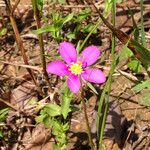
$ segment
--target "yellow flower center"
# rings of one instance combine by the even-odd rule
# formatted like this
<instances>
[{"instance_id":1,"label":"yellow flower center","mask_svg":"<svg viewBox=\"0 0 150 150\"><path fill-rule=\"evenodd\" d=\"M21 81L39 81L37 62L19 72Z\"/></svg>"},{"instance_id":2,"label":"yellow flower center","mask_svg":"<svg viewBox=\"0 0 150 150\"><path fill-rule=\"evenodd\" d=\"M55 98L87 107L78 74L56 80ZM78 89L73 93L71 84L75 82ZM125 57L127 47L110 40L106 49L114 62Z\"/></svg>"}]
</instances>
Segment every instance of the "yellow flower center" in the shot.
<instances>
[{"instance_id":1,"label":"yellow flower center","mask_svg":"<svg viewBox=\"0 0 150 150\"><path fill-rule=\"evenodd\" d=\"M82 73L83 71L82 67L82 63L79 61L76 63L72 62L70 67L69 70L70 70L72 74L78 75Z\"/></svg>"}]
</instances>

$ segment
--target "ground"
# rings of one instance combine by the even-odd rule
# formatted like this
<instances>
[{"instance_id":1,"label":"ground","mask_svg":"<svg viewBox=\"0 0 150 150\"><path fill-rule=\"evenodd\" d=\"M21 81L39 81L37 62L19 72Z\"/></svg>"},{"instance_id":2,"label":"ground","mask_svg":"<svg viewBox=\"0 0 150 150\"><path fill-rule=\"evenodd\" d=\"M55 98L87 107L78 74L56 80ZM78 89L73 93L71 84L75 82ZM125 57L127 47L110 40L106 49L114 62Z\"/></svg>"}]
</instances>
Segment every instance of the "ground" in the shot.
<instances>
[{"instance_id":1,"label":"ground","mask_svg":"<svg viewBox=\"0 0 150 150\"><path fill-rule=\"evenodd\" d=\"M0 20L0 28L7 26L8 30L6 35L0 37L0 100L2 99L6 102L0 101L0 108L10 107L10 111L6 120L5 125L2 125L6 139L1 139L0 144L1 149L20 150L50 150L55 140L53 136L51 136L51 130L45 128L43 124L35 124L35 118L39 113L40 109L35 110L36 106L30 104L34 102L42 101L46 103L51 102L39 94L35 85L26 70L21 53L18 49L13 31L10 23L8 14L4 11L5 9L0 6L0 14L3 13L3 19ZM132 88L138 80L140 78L149 79L144 69L140 74L133 73L127 66L126 59L120 62L113 76L113 80L109 100L109 109L106 122L104 142L104 149L111 150L120 150L123 148L126 150L150 150L150 106L140 105L140 101L144 93L147 93L146 88L143 92L136 93ZM37 27L32 9L30 0L21 0L15 12L15 18L29 61L29 66L34 72L36 79L42 90L46 90L47 96L52 97L51 101L55 100L59 102L60 100L60 89L64 82L62 79L54 75L49 75L49 79L54 91L53 95L48 90L45 79L42 73L38 40L38 36L32 31ZM86 150L90 149L88 142L88 137L84 114L80 102L80 95L77 94L73 96L72 104L82 109L79 112L75 112L70 115L70 128L68 132L68 141L67 150ZM111 32L105 25L101 25L98 29L98 33L92 36L86 44L87 45L93 44L98 46L102 51L101 61L94 66L102 69L107 77L109 73L111 64ZM131 36L133 36L133 29L132 20L129 12L128 7L132 8L135 21L140 28L140 21L141 17L140 10L140 5L138 0L133 0L131 1L125 1L121 4L117 4L116 23L116 27ZM99 86L95 84L94 86L99 94L95 94L90 88L85 87L84 95L86 99L87 113L90 124L93 140L96 145L96 114L99 101L104 85ZM60 4L50 5L44 5L44 13L47 18L49 14L54 9L64 13L73 12L71 11L78 12L87 7L90 7L83 1L74 1L72 0L66 5L61 6ZM46 60L48 62L57 58L56 54L59 46L59 42L53 39L50 34L44 33L44 41L45 55L48 56ZM147 46L150 47L150 34L149 1L144 1L144 25L146 33ZM91 18L95 24L99 15L92 6L93 12L90 17L86 21ZM76 40L72 40L76 46L78 39L82 40L87 36L80 32ZM116 45L116 52L119 53L123 46L118 39ZM96 6L103 10L104 6L103 1L95 2ZM111 13L107 20L111 23ZM44 22L42 19L42 23L44 27ZM63 29L64 35L66 29Z\"/></svg>"}]
</instances>

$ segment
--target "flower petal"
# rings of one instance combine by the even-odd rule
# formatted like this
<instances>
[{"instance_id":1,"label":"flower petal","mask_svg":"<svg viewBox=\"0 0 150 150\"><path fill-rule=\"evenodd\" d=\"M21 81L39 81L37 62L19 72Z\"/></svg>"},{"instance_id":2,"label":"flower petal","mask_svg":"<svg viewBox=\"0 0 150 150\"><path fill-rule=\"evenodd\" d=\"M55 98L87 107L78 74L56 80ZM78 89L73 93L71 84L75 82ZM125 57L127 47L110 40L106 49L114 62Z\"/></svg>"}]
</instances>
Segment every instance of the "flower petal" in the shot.
<instances>
[{"instance_id":1,"label":"flower petal","mask_svg":"<svg viewBox=\"0 0 150 150\"><path fill-rule=\"evenodd\" d=\"M83 62L83 67L85 67L91 65L96 62L100 55L100 51L99 48L93 45L91 46L90 46L84 49L81 54L79 60L79 61Z\"/></svg>"},{"instance_id":2,"label":"flower petal","mask_svg":"<svg viewBox=\"0 0 150 150\"><path fill-rule=\"evenodd\" d=\"M65 63L59 60L54 60L56 61L53 61L47 65L47 72L53 74L55 74L59 76L64 76L70 73L70 72L67 67Z\"/></svg>"},{"instance_id":3,"label":"flower petal","mask_svg":"<svg viewBox=\"0 0 150 150\"><path fill-rule=\"evenodd\" d=\"M81 85L79 77L75 75L71 74L68 78L67 80L67 84L69 88L73 93L77 93L79 90Z\"/></svg>"},{"instance_id":4,"label":"flower petal","mask_svg":"<svg viewBox=\"0 0 150 150\"><path fill-rule=\"evenodd\" d=\"M101 70L94 68L90 68L92 69L86 69L84 73L81 74L82 77L86 80L90 82L97 83L104 83L106 80L106 78L104 74Z\"/></svg>"},{"instance_id":5,"label":"flower petal","mask_svg":"<svg viewBox=\"0 0 150 150\"><path fill-rule=\"evenodd\" d=\"M77 52L73 44L68 42L62 42L61 44L60 42L59 52L61 56L67 64L70 64L72 62L76 62L77 58Z\"/></svg>"}]
</instances>

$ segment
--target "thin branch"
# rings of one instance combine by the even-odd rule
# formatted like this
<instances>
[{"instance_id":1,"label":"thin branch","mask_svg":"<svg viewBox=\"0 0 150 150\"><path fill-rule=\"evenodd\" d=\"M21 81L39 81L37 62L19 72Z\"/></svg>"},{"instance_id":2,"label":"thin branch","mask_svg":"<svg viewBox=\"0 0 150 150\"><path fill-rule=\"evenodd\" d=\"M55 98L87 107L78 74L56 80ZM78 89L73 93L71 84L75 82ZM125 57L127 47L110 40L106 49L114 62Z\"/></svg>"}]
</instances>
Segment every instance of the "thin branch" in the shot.
<instances>
[{"instance_id":1,"label":"thin branch","mask_svg":"<svg viewBox=\"0 0 150 150\"><path fill-rule=\"evenodd\" d=\"M17 7L20 2L20 0L17 0L14 5L12 9L12 10L11 14L12 12L12 16Z\"/></svg>"},{"instance_id":2,"label":"thin branch","mask_svg":"<svg viewBox=\"0 0 150 150\"><path fill-rule=\"evenodd\" d=\"M5 100L1 98L0 97L0 102L1 102L5 104L9 107L16 111L18 111L18 108L12 105L11 103L7 102L7 100Z\"/></svg>"},{"instance_id":3,"label":"thin branch","mask_svg":"<svg viewBox=\"0 0 150 150\"><path fill-rule=\"evenodd\" d=\"M81 100L83 105L83 109L86 122L87 129L88 133L89 142L91 147L91 150L94 150L94 144L92 140L91 129L90 127L88 118L87 113L86 105L84 100L83 89L81 89Z\"/></svg>"},{"instance_id":4,"label":"thin branch","mask_svg":"<svg viewBox=\"0 0 150 150\"><path fill-rule=\"evenodd\" d=\"M6 64L15 66L27 68L35 70L40 72L41 74L42 69L38 67L29 65L25 65L21 64L8 62L6 61L1 61L0 59L0 62Z\"/></svg>"},{"instance_id":5,"label":"thin branch","mask_svg":"<svg viewBox=\"0 0 150 150\"><path fill-rule=\"evenodd\" d=\"M26 55L22 40L20 36L20 35L16 22L12 13L12 8L9 0L5 0L6 5L7 9L7 14L8 12L11 23L12 26L15 34L16 41L18 48L21 52L25 65L29 65L27 55ZM33 72L30 68L26 68L31 77L33 81L36 86L37 87L38 87L38 91L39 91L42 96L43 94L43 93L39 86L38 85L34 74Z\"/></svg>"}]
</instances>

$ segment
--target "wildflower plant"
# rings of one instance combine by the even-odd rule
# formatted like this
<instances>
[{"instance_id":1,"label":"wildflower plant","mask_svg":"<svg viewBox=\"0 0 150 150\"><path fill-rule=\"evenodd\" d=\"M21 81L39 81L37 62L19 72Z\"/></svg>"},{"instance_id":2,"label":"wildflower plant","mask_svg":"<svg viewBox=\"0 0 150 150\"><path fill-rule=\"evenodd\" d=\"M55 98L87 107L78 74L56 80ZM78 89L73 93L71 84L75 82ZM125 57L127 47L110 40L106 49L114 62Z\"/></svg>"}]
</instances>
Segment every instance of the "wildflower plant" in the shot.
<instances>
[{"instance_id":1,"label":"wildflower plant","mask_svg":"<svg viewBox=\"0 0 150 150\"><path fill-rule=\"evenodd\" d=\"M43 123L46 128L50 128L50 135L54 140L53 145L48 149L59 150L64 150L69 148L70 144L70 132L68 132L73 125L72 120L74 116L69 114L79 110L78 106L73 104L74 93L78 93L83 85L86 84L96 93L94 87L89 82L100 84L104 83L106 80L104 73L99 69L91 66L99 59L101 52L99 48L93 45L86 47L79 55L73 44L68 42L61 42L59 48L59 53L63 60L54 60L46 65L46 53L45 44L49 44L49 40L59 42L64 39L70 41L79 41L77 48L79 52L82 49L92 35L95 37L101 33L99 33L102 22L109 28L112 33L111 54L109 53L111 65L107 80L101 94L97 93L97 98L101 98L95 103L97 108L96 125L96 136L93 144L93 138L90 127L90 122L93 120L88 120L89 116L86 107L86 100L88 100L88 96L82 93L76 96L81 99L83 112L85 116L85 121L87 128L87 133L89 138L88 142L91 150L98 149L107 149L107 145L104 145L103 140L108 111L109 111L109 102L111 94L113 82L113 75L118 68L119 64L128 59L129 60L128 64L127 75L120 74L117 78L122 75L128 78L128 74L137 77L133 85L131 90L134 91L134 95L138 94L136 99L140 105L144 106L143 109L149 108L150 100L150 79L150 52L146 46L147 38L145 35L144 18L144 0L140 0L141 25L137 24L132 13L132 8L130 11L133 24L132 28L133 30L134 39L129 35L116 28L115 22L116 10L117 12L116 5L124 1L122 0L105 0L104 8L102 13L93 0L76 1L77 4L84 3L83 5L90 4L90 8L85 7L85 9L79 7L72 8L73 2L62 0L51 0L47 1L39 0L31 0L36 24L36 30L32 31L38 34L38 40L39 48L36 47L34 51L37 55L38 48L40 52L42 70L36 66L36 70L38 69L43 80L44 81L42 85L37 79L37 74L34 69L30 64L29 58L31 58L30 53L26 52L24 41L21 36L19 27L15 19L17 6L18 8L19 1L13 5L8 0L6 3L6 12L9 18L8 20L3 13L0 17L0 37L2 40L1 48L5 50L7 47L12 45L7 37L12 33L6 34L13 29L16 42L19 54L23 59L25 65L14 64L15 66L24 67L26 68L29 75L35 85L33 92L38 92L36 102L28 103L33 105L33 112L28 116L31 111L25 107L21 110L18 102L17 106L11 104L11 99L5 100L5 95L10 94L3 94L3 88L7 88L7 86L0 85L0 92L2 90L0 101L10 108L13 113L13 118L18 118L14 123L14 119L10 119L9 109L2 105L5 108L0 110L0 131L1 149L16 144L12 141L14 134L18 134L15 141L20 140L19 137L23 135L19 130L14 132L14 129L9 124L15 124L25 118L22 124L17 124L17 128L21 129L23 124L30 118L32 123ZM63 85L61 90L58 95L57 89L53 91L51 83L48 76L48 73L58 75L66 78L66 84ZM2 64L5 68L5 63L12 60L9 56L12 56L6 51L2 52L3 55L0 59ZM117 43L115 37L115 35L124 46L119 54L115 49ZM1 72L2 78L0 80L4 81L11 69L6 68L7 74ZM112 13L112 25L104 18L108 18L110 13ZM44 42L42 33L51 33L46 35L48 41ZM78 137L74 146L80 146L84 141L82 143L78 143L81 137ZM23 143L17 143L18 149L26 145ZM71 138L76 136L73 131ZM43 88L48 86L48 90L43 90ZM62 6L65 3L71 6ZM28 77L23 81L28 82ZM121 145L124 150L126 143L125 145ZM143 72L145 67L147 73ZM16 86L21 86L22 82L20 83ZM29 127L22 127L26 130ZM6 46L5 42L8 42L8 46ZM143 76L139 78L139 73ZM14 86L14 87L13 91L18 87ZM32 116L36 116L34 121ZM8 85L8 90L10 88L9 83ZM93 7L97 12L93 11ZM48 13L44 13L45 9ZM116 98L118 101L120 96ZM141 99L138 101L139 95ZM98 14L100 18L98 20ZM82 124L84 122L78 122ZM145 149L148 146L147 143Z\"/></svg>"},{"instance_id":2,"label":"wildflower plant","mask_svg":"<svg viewBox=\"0 0 150 150\"><path fill-rule=\"evenodd\" d=\"M96 46L92 45L84 49L81 53L79 57L77 55L77 51L72 43L66 42L62 42L61 44L60 42L59 52L61 56L65 62L64 62L60 60L55 60L51 62L47 65L47 72L53 74L60 76L67 76L67 84L70 90L74 93L75 93L79 92L80 88L84 82L85 80L90 82L100 84L105 82L106 80L106 78L103 72L100 69L89 67L97 61L101 53L99 49Z\"/></svg>"}]
</instances>

